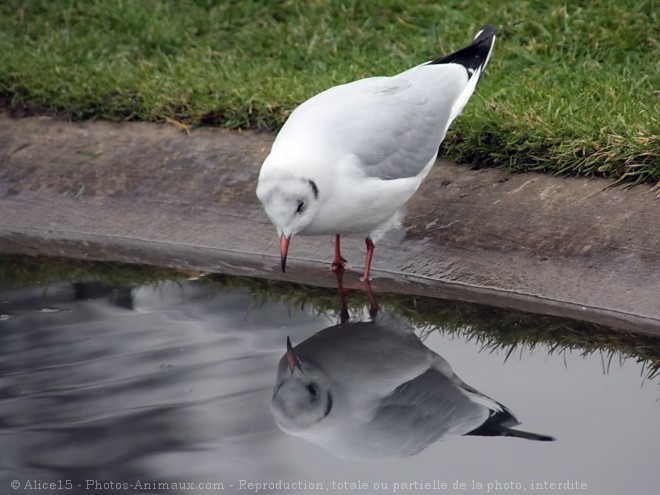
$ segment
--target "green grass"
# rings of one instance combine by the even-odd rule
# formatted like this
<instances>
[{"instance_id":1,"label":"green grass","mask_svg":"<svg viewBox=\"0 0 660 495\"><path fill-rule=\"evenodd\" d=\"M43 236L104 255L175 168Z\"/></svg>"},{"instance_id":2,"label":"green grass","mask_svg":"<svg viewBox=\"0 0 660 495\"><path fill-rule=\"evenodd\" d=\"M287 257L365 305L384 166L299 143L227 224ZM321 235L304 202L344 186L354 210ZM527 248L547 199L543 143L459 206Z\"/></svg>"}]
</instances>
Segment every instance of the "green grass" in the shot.
<instances>
[{"instance_id":1,"label":"green grass","mask_svg":"<svg viewBox=\"0 0 660 495\"><path fill-rule=\"evenodd\" d=\"M507 359L516 352L527 353L542 349L551 354L575 351L583 355L600 354L606 372L611 362L620 362L630 359L641 364L647 380L654 380L660 377L660 338L618 330L603 326L564 318L527 313L465 302L379 292L376 296L381 309L391 310L421 329L422 339L428 332L437 331L476 342L487 352L504 351ZM182 281L189 276L198 274L157 267L110 262L93 262L56 258L0 255L0 289L50 285L57 282L85 282L106 287L109 293L114 289L124 289L142 285L157 285L166 280ZM281 301L288 304L292 312L309 305L319 312L334 314L340 312L336 289L322 288L287 282L216 274L212 274L197 281L211 291L241 290L251 294L255 306ZM349 291L347 298L350 313L363 316L370 303L365 291Z\"/></svg>"},{"instance_id":2,"label":"green grass","mask_svg":"<svg viewBox=\"0 0 660 495\"><path fill-rule=\"evenodd\" d=\"M157 284L164 280L182 281L189 275L185 272L161 267L100 261L88 262L65 258L53 258L41 256L29 256L0 254L0 288L9 289L36 286L46 286L63 281L96 283L116 288L128 288L140 285L146 285Z\"/></svg>"},{"instance_id":3,"label":"green grass","mask_svg":"<svg viewBox=\"0 0 660 495\"><path fill-rule=\"evenodd\" d=\"M296 105L323 89L361 77L391 74L463 46L483 22L502 26L524 21L503 31L479 89L446 140L443 151L458 160L481 166L502 166L514 171L535 170L555 173L613 177L631 183L660 180L660 25L656 0L566 1L499 0L429 2L354 0L265 1L155 0L6 0L0 4L0 102L16 112L46 112L77 119L95 118L158 121L173 119L191 125L215 125L232 128L278 128Z\"/></svg>"}]
</instances>

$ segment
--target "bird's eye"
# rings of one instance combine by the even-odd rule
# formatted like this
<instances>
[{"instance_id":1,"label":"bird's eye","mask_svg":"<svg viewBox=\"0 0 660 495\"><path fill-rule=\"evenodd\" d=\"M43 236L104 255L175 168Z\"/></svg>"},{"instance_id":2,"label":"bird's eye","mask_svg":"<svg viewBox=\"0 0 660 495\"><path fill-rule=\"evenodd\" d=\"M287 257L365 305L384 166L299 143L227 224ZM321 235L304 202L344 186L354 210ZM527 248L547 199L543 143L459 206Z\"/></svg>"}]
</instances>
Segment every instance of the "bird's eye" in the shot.
<instances>
[{"instance_id":1,"label":"bird's eye","mask_svg":"<svg viewBox=\"0 0 660 495\"><path fill-rule=\"evenodd\" d=\"M305 204L304 200L299 200L296 212L298 214L302 213L305 209Z\"/></svg>"},{"instance_id":2,"label":"bird's eye","mask_svg":"<svg viewBox=\"0 0 660 495\"><path fill-rule=\"evenodd\" d=\"M307 389L314 398L318 398L319 392L317 385L313 383L312 383L307 386Z\"/></svg>"}]
</instances>

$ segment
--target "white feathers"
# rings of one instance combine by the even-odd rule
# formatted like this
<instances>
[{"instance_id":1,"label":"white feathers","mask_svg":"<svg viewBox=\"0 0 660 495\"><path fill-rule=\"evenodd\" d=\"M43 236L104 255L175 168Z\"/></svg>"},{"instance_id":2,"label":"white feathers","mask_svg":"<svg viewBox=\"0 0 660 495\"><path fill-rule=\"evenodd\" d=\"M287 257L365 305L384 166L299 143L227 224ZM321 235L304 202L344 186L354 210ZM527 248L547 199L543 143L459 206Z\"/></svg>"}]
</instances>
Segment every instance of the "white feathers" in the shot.
<instances>
[{"instance_id":1,"label":"white feathers","mask_svg":"<svg viewBox=\"0 0 660 495\"><path fill-rule=\"evenodd\" d=\"M256 193L280 235L365 234L371 237L384 232L396 224L404 205L415 192L432 167L449 125L460 113L474 91L494 44L494 28L486 26L491 34L446 58L417 66L393 77L373 77L334 87L317 95L300 105L291 115L277 137L270 154L263 164ZM300 183L315 183L318 194L300 194ZM303 215L294 214L301 200L309 207Z\"/></svg>"}]
</instances>

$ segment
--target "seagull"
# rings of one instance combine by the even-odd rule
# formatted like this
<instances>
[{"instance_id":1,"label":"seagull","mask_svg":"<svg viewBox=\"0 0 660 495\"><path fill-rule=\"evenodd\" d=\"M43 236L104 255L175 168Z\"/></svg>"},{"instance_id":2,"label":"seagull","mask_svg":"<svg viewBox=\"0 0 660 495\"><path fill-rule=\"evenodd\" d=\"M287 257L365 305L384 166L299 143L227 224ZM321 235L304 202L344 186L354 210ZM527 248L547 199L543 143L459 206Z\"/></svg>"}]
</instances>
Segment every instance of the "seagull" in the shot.
<instances>
[{"instance_id":1,"label":"seagull","mask_svg":"<svg viewBox=\"0 0 660 495\"><path fill-rule=\"evenodd\" d=\"M518 430L512 427L520 424L508 408L463 382L454 372L447 361L424 345L407 323L394 314L380 311L370 322L346 322L326 328L294 347L287 337L287 353L280 359L271 404L271 411L278 427L285 432L316 444L341 458L362 460L406 457L417 454L436 441L465 435L480 436L504 436L540 441L553 441L550 436Z\"/></svg>"},{"instance_id":2,"label":"seagull","mask_svg":"<svg viewBox=\"0 0 660 495\"><path fill-rule=\"evenodd\" d=\"M280 242L281 266L284 272L290 242L293 235L335 235L335 249L332 270L344 269L345 259L341 256L340 236L347 234L366 234L367 255L362 280L369 280L375 243L389 230L400 225L404 206L430 171L449 126L461 112L472 94L487 64L494 45L497 29L490 25L484 25L468 46L449 55L424 63L392 77L372 77L333 87L309 99L294 110L275 139L270 153L262 165L256 191L268 217L277 229Z\"/></svg>"}]
</instances>

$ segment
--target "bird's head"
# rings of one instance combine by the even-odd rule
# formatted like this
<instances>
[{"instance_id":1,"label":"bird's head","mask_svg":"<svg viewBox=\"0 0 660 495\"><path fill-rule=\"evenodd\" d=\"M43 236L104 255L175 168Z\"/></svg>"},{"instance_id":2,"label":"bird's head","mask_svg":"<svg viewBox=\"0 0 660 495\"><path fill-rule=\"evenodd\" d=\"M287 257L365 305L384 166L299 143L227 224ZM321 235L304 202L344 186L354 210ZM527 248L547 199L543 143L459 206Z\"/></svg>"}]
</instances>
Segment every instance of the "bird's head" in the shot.
<instances>
[{"instance_id":1,"label":"bird's head","mask_svg":"<svg viewBox=\"0 0 660 495\"><path fill-rule=\"evenodd\" d=\"M257 188L257 195L263 206L267 215L277 229L280 240L282 270L285 270L287 254L290 240L292 236L305 229L311 222L317 211L318 204L319 190L315 182L311 179L297 176L276 174L278 175L260 176Z\"/></svg>"},{"instance_id":2,"label":"bird's head","mask_svg":"<svg viewBox=\"0 0 660 495\"><path fill-rule=\"evenodd\" d=\"M329 416L333 408L333 400L330 381L324 373L311 363L300 361L288 338L287 341L287 352L280 362L274 391L271 401L271 408L275 421L281 429L291 434L302 433L317 425Z\"/></svg>"}]
</instances>

